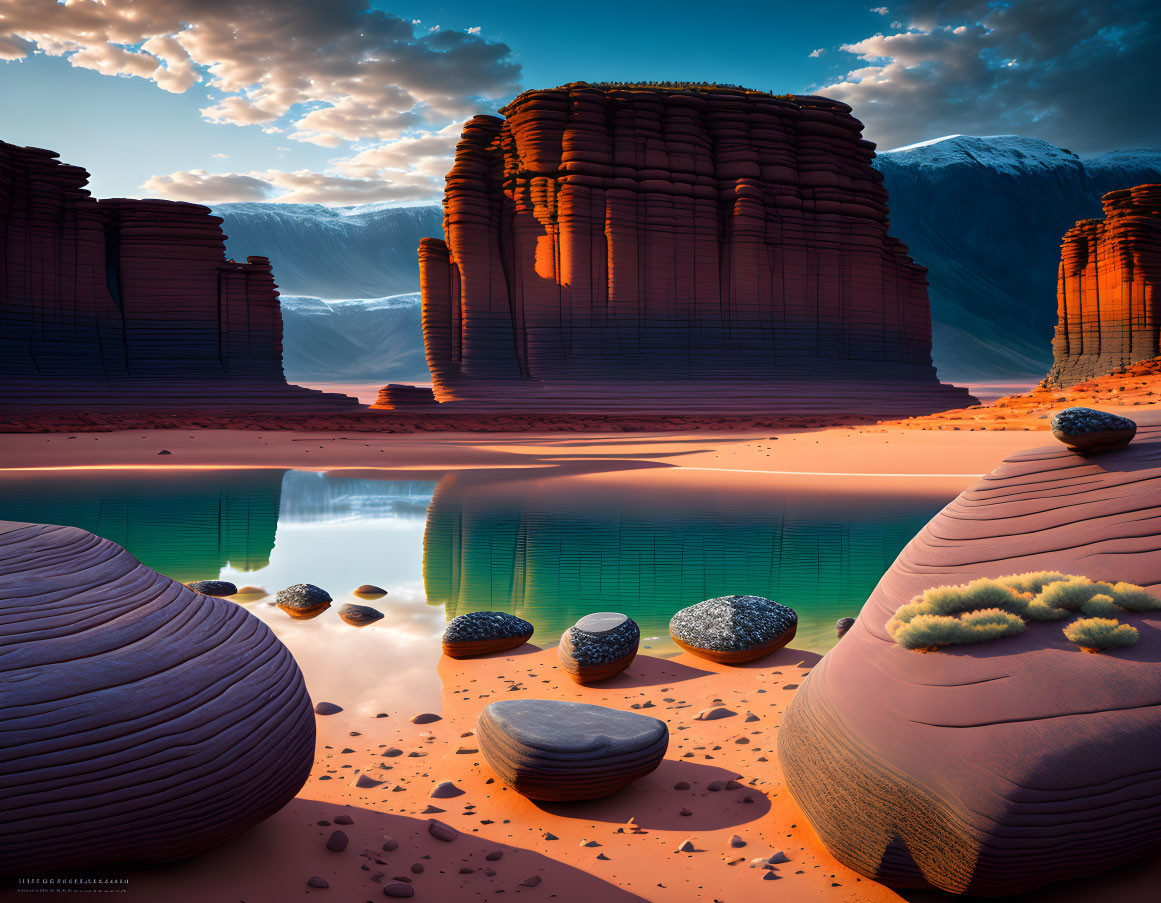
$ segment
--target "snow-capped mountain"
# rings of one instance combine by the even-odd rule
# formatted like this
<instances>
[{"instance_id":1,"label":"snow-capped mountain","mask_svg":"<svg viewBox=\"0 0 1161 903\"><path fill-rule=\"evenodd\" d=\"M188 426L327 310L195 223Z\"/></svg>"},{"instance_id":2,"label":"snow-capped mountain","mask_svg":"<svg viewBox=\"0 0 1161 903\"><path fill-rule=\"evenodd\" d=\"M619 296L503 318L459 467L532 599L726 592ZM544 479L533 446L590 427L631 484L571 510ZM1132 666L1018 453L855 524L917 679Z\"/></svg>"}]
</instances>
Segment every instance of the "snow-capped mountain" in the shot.
<instances>
[{"instance_id":1,"label":"snow-capped mountain","mask_svg":"<svg viewBox=\"0 0 1161 903\"><path fill-rule=\"evenodd\" d=\"M222 218L228 256L240 260L252 254L271 258L277 283L284 294L330 299L373 298L418 291L417 248L421 237L442 235L442 207L435 205L408 207L385 207L377 204L342 208L330 208L314 204L236 203L215 206L212 211Z\"/></svg>"},{"instance_id":2,"label":"snow-capped mountain","mask_svg":"<svg viewBox=\"0 0 1161 903\"><path fill-rule=\"evenodd\" d=\"M1100 216L1100 196L1109 191L1161 179L1161 150L1116 151L1086 159L1042 140L1012 136L975 137L955 135L883 152L874 160L889 194L891 233L906 243L914 260L928 268L933 319L933 356L942 378L952 380L1040 379L1051 364L1051 339L1056 318L1056 285L1060 238L1078 219Z\"/></svg>"},{"instance_id":3,"label":"snow-capped mountain","mask_svg":"<svg viewBox=\"0 0 1161 903\"><path fill-rule=\"evenodd\" d=\"M430 379L424 356L419 295L413 293L367 300L324 300L313 297L282 296L284 372L290 382L422 382Z\"/></svg>"},{"instance_id":4,"label":"snow-capped mountain","mask_svg":"<svg viewBox=\"0 0 1161 903\"><path fill-rule=\"evenodd\" d=\"M1056 316L1055 290L1060 238L1078 219L1100 216L1100 196L1108 191L1161 180L1161 150L1119 150L1086 159L1042 140L1012 136L977 137L955 135L881 152L874 162L889 193L891 233L908 244L913 259L928 268L933 319L933 357L944 380L997 381L1040 378L1049 369L1051 337ZM410 381L428 378L423 356L418 295L419 282L416 250L421 237L443 235L441 206L328 208L318 205L239 203L214 208L224 220L229 254L238 259L254 254L270 257L283 297L285 323L284 358L287 375L292 380Z\"/></svg>"}]
</instances>

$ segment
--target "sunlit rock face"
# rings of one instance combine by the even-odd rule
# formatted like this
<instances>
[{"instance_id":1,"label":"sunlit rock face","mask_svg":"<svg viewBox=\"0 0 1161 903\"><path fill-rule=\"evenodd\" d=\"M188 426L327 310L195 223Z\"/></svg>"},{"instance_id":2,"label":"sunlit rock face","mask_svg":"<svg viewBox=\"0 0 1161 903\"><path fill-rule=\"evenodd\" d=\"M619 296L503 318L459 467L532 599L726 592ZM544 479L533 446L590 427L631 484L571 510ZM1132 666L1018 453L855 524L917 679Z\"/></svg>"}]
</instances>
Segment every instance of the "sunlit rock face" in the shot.
<instances>
[{"instance_id":1,"label":"sunlit rock face","mask_svg":"<svg viewBox=\"0 0 1161 903\"><path fill-rule=\"evenodd\" d=\"M58 161L54 152L0 143L0 252L0 382L5 389L4 405L65 402L73 406L165 399L170 406L229 403L230 397L249 406L331 403L341 399L285 385L281 363L282 320L270 260L251 256L243 263L225 259L220 219L199 205L158 200L92 199L85 187L89 173Z\"/></svg>"},{"instance_id":2,"label":"sunlit rock face","mask_svg":"<svg viewBox=\"0 0 1161 903\"><path fill-rule=\"evenodd\" d=\"M506 118L475 116L464 128L444 198L446 240L424 239L419 248L426 355L440 402L551 404L598 408L641 407L772 410L801 407L809 397L815 410L930 410L970 401L965 391L939 384L930 356L930 319L924 271L888 233L886 195L871 162L873 150L847 106L821 97L767 95L742 89L598 87L582 84L523 94L502 111ZM824 400L842 385L844 398Z\"/></svg>"},{"instance_id":3,"label":"sunlit rock face","mask_svg":"<svg viewBox=\"0 0 1161 903\"><path fill-rule=\"evenodd\" d=\"M1048 378L1052 385L1067 386L1110 373L1127 365L1161 355L1161 184L1148 184L1107 193L1102 199L1104 219L1079 221L1063 238L1058 285L1058 320L1053 345L1054 363Z\"/></svg>"},{"instance_id":4,"label":"sunlit rock face","mask_svg":"<svg viewBox=\"0 0 1161 903\"><path fill-rule=\"evenodd\" d=\"M116 544L77 528L0 521L0 686L4 687L0 719L0 875L37 874L124 862L165 862L189 857L233 837L276 812L300 791L313 765L315 725L311 701L294 657L266 626L235 602L203 595L149 569Z\"/></svg>"}]
</instances>

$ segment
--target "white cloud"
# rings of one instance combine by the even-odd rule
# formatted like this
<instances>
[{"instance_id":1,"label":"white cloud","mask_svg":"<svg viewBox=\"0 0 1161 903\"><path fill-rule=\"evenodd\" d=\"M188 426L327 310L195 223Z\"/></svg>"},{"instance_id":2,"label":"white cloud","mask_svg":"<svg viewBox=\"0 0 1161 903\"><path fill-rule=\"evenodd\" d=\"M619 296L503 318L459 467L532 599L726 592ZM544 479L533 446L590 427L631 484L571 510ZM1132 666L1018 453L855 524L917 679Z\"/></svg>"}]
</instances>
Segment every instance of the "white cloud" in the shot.
<instances>
[{"instance_id":1,"label":"white cloud","mask_svg":"<svg viewBox=\"0 0 1161 903\"><path fill-rule=\"evenodd\" d=\"M871 8L870 7L869 12L882 16L886 16L890 14L889 8L885 6L881 6L877 7Z\"/></svg>"},{"instance_id":2,"label":"white cloud","mask_svg":"<svg viewBox=\"0 0 1161 903\"><path fill-rule=\"evenodd\" d=\"M890 34L875 34L841 47L861 62L838 80L812 90L846 102L866 124L867 137L885 147L906 145L938 135L955 133L983 135L1016 133L1045 139L1077 151L1097 151L1119 146L1146 146L1161 143L1161 118L1143 113L1155 105L1154 88L1161 80L1161 57L1155 49L1161 36L1161 7L1153 0L1123 0L1107 4L1091 4L1084 0L1055 0L1051 3L996 4L986 0L916 0L908 8L906 21Z\"/></svg>"},{"instance_id":3,"label":"white cloud","mask_svg":"<svg viewBox=\"0 0 1161 903\"><path fill-rule=\"evenodd\" d=\"M438 196L439 186L427 177L419 174L401 173L395 179L349 177L324 174L305 169L292 171L271 169L244 173L210 173L202 168L150 177L141 187L148 196L210 204L243 201L271 201L285 203L359 204L377 202L429 201Z\"/></svg>"},{"instance_id":4,"label":"white cloud","mask_svg":"<svg viewBox=\"0 0 1161 903\"><path fill-rule=\"evenodd\" d=\"M482 29L479 25L475 27L470 27L466 29L466 34L475 34L477 35L481 33Z\"/></svg>"},{"instance_id":5,"label":"white cloud","mask_svg":"<svg viewBox=\"0 0 1161 903\"><path fill-rule=\"evenodd\" d=\"M819 58L824 54L825 50L822 48L817 48L809 53L808 56L811 58Z\"/></svg>"},{"instance_id":6,"label":"white cloud","mask_svg":"<svg viewBox=\"0 0 1161 903\"><path fill-rule=\"evenodd\" d=\"M216 159L228 159L230 155L225 153L214 153L210 155Z\"/></svg>"}]
</instances>

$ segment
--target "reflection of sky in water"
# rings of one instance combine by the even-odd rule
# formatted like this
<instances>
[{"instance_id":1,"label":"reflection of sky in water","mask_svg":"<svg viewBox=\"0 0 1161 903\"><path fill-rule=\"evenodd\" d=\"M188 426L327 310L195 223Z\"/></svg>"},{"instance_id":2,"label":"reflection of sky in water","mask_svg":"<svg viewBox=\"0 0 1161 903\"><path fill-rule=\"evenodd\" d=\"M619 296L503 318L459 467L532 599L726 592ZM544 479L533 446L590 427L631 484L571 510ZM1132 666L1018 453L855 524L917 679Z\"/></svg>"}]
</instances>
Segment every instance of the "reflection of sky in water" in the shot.
<instances>
[{"instance_id":1,"label":"reflection of sky in water","mask_svg":"<svg viewBox=\"0 0 1161 903\"><path fill-rule=\"evenodd\" d=\"M756 481L744 488L690 481L671 484L625 476L613 481L518 470L452 472L433 480L396 480L277 470L248 471L88 472L0 475L0 518L76 525L118 542L151 567L182 581L217 577L274 590L305 581L328 589L336 604L316 620L294 621L264 600L246 606L274 629L302 663L314 699L329 699L372 715L403 699L416 708L438 704L439 637L448 617L480 608L512 611L535 623L537 644L550 645L581 615L596 610L622 610L640 622L645 646L658 655L675 652L665 628L674 610L715 595L754 592L793 606L801 617L797 647L823 651L834 643L834 619L856 612L905 542L948 501L943 495L897 496L808 491ZM340 621L337 607L348 600L382 610L384 619L363 629ZM389 596L367 604L349 596L363 582L387 588Z\"/></svg>"}]
</instances>

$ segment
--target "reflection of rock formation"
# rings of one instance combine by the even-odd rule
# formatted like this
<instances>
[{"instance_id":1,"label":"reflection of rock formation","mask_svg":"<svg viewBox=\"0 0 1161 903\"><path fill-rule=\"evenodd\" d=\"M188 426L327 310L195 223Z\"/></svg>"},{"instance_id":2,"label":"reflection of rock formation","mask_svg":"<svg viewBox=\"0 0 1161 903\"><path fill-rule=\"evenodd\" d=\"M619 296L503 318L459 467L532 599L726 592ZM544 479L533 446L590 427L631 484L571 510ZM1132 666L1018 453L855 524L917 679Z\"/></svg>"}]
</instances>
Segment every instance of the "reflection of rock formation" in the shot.
<instances>
[{"instance_id":1,"label":"reflection of rock formation","mask_svg":"<svg viewBox=\"0 0 1161 903\"><path fill-rule=\"evenodd\" d=\"M250 471L121 474L27 474L5 477L0 484L0 519L52 523L79 527L116 542L152 569L180 582L216 576L226 563L249 572L267 566L274 544L283 471L271 469Z\"/></svg>"},{"instance_id":2,"label":"reflection of rock formation","mask_svg":"<svg viewBox=\"0 0 1161 903\"><path fill-rule=\"evenodd\" d=\"M436 484L433 480L388 480L355 478L324 472L289 471L284 478L280 519L283 523L322 523L359 520L414 520L424 518Z\"/></svg>"},{"instance_id":3,"label":"reflection of rock formation","mask_svg":"<svg viewBox=\"0 0 1161 903\"><path fill-rule=\"evenodd\" d=\"M537 643L552 643L581 616L599 610L622 611L639 622L643 638L666 637L669 620L678 609L716 596L751 593L769 597L797 609L800 619L798 644L825 649L833 643L835 618L854 613L902 546L943 504L931 499L859 499L791 494L783 495L683 486L680 494L656 484L627 492L622 485L572 479L512 477L496 472L452 474L440 482L429 510L424 546L424 579L429 602L446 604L448 618L473 610L505 610L534 623Z\"/></svg>"},{"instance_id":4,"label":"reflection of rock formation","mask_svg":"<svg viewBox=\"0 0 1161 903\"><path fill-rule=\"evenodd\" d=\"M828 848L843 864L893 887L927 887L981 896L1018 895L1052 881L1069 881L1161 849L1161 774L1156 751L1161 740L1161 619L1156 611L1123 617L1141 632L1132 648L1087 655L1065 640L1061 621L1032 623L1019 635L924 655L893 644L885 624L898 607L929 587L1045 569L1143 585L1155 595L1161 590L1161 555L1156 523L1161 514L1161 428L1145 426L1134 444L1088 465L1059 445L1020 452L957 498L908 544L862 608L853 627L806 679L781 721L778 750L789 788Z\"/></svg>"},{"instance_id":5,"label":"reflection of rock formation","mask_svg":"<svg viewBox=\"0 0 1161 903\"><path fill-rule=\"evenodd\" d=\"M278 811L302 788L312 767L316 728L302 675L292 655L268 628L233 602L199 594L148 569L112 542L70 527L0 522L0 686L4 686L0 720L0 875L41 875L125 862L166 862L190 857L239 834Z\"/></svg>"},{"instance_id":6,"label":"reflection of rock formation","mask_svg":"<svg viewBox=\"0 0 1161 903\"><path fill-rule=\"evenodd\" d=\"M1053 346L1054 364L1048 378L1052 385L1067 386L1109 373L1123 366L1161 355L1161 185L1150 184L1108 193L1103 198L1104 220L1080 220L1063 238L1058 287L1058 321Z\"/></svg>"},{"instance_id":7,"label":"reflection of rock formation","mask_svg":"<svg viewBox=\"0 0 1161 903\"><path fill-rule=\"evenodd\" d=\"M285 385L281 364L281 316L269 260L258 256L241 263L225 260L220 220L198 205L155 200L94 200L84 188L88 175L82 168L59 163L51 151L0 144L0 254L0 377L6 406L51 404L85 408L95 405L163 405L170 408L199 407L333 406L350 400Z\"/></svg>"},{"instance_id":8,"label":"reflection of rock formation","mask_svg":"<svg viewBox=\"0 0 1161 903\"><path fill-rule=\"evenodd\" d=\"M599 88L581 83L563 89L526 92L505 108L506 119L478 115L466 124L445 194L445 240L424 239L420 248L424 333L437 398L486 406L540 403L600 408L677 406L683 409L817 410L934 410L968 402L966 392L939 384L930 360L930 320L924 271L887 232L886 195L870 163L874 152L846 105L820 97L772 96L736 89Z\"/></svg>"}]
</instances>

